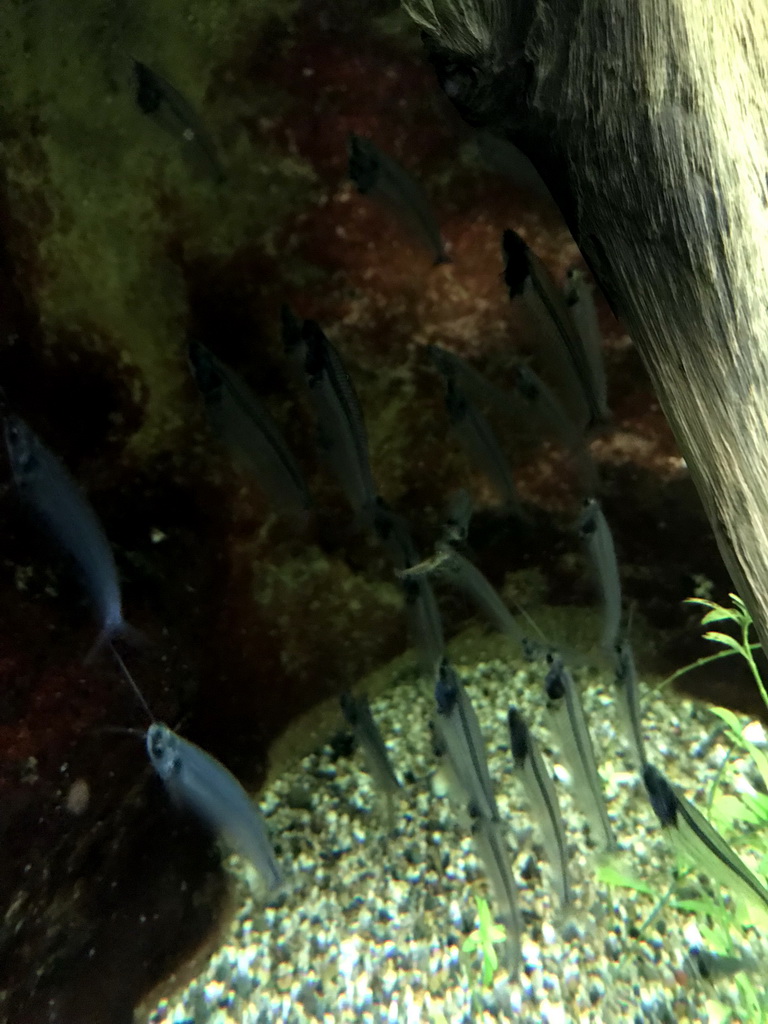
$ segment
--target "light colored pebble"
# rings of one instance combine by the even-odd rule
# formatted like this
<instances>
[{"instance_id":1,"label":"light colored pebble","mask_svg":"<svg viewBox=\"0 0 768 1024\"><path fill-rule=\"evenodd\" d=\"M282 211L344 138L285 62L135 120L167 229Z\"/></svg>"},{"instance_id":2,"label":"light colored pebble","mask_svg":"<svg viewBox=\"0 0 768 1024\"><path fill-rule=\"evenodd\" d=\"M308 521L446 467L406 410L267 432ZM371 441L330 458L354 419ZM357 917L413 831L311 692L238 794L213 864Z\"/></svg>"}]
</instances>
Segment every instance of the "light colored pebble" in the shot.
<instances>
[{"instance_id":1,"label":"light colored pebble","mask_svg":"<svg viewBox=\"0 0 768 1024\"><path fill-rule=\"evenodd\" d=\"M432 710L431 686L407 674L371 705L399 775L409 768L417 782L404 788L392 833L359 753L331 764L326 750L310 756L275 782L260 800L281 858L288 891L280 907L264 907L248 887L249 874L236 857L228 862L243 892L242 904L219 952L183 993L158 1005L149 1018L152 1024L273 1024L476 1024L633 1024L637 1013L649 1021L679 1020L705 1024L728 1015L738 1006L738 988L729 980L715 992L678 985L673 974L698 934L694 916L666 907L663 938L655 930L636 942L628 931L649 915L655 902L646 895L614 886L610 891L595 880L596 855L568 788L570 781L548 729L541 699L541 672L534 666L511 665L488 657L479 671L466 666L462 673L485 737L525 921L523 955L530 974L511 984L500 970L492 988L482 986L479 954L460 953L468 932L477 927L475 896L491 896L480 860L437 781L426 724ZM609 813L624 850L617 868L641 877L662 895L674 864L635 772L613 708L612 680L591 671L576 671L607 792ZM568 835L577 905L572 918L563 918L550 885L547 865L519 877L520 869L541 850L538 823L529 819L524 793L510 763L505 715L513 700L526 717L555 773ZM699 758L687 757L716 727L713 715L668 695L663 700L649 691L644 695L643 720L651 760L692 798L705 791L727 752L719 742ZM291 807L289 796L308 787L314 815ZM291 860L291 848L303 851Z\"/></svg>"}]
</instances>

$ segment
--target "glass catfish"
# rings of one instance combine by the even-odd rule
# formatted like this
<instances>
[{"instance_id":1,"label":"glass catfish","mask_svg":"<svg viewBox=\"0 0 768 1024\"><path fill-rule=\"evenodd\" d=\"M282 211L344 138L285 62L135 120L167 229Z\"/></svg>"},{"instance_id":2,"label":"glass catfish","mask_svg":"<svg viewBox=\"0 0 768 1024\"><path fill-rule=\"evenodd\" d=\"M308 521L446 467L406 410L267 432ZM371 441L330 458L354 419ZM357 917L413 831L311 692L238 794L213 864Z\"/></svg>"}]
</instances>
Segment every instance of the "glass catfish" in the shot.
<instances>
[{"instance_id":1,"label":"glass catfish","mask_svg":"<svg viewBox=\"0 0 768 1024\"><path fill-rule=\"evenodd\" d=\"M164 723L157 721L141 691L118 652L112 646L112 652L123 675L151 722L145 734L145 745L150 762L175 805L190 811L215 833L222 844L252 864L263 879L270 895L283 887L282 875L269 839L266 824L260 810L233 774L220 762L205 750L180 736Z\"/></svg>"},{"instance_id":2,"label":"glass catfish","mask_svg":"<svg viewBox=\"0 0 768 1024\"><path fill-rule=\"evenodd\" d=\"M283 882L262 814L235 777L227 768L206 751L180 736L163 723L154 722L146 732L146 748L151 763L174 802L190 810L214 832L224 844L244 859L250 861L262 877L270 894L280 889Z\"/></svg>"},{"instance_id":3,"label":"glass catfish","mask_svg":"<svg viewBox=\"0 0 768 1024\"><path fill-rule=\"evenodd\" d=\"M4 432L14 482L22 499L42 521L48 531L79 567L83 582L99 620L101 631L87 658L91 658L99 648L120 636L136 640L141 637L123 618L120 583L113 552L98 517L84 494L59 458L52 453L22 419L14 415L6 415L4 422Z\"/></svg>"}]
</instances>

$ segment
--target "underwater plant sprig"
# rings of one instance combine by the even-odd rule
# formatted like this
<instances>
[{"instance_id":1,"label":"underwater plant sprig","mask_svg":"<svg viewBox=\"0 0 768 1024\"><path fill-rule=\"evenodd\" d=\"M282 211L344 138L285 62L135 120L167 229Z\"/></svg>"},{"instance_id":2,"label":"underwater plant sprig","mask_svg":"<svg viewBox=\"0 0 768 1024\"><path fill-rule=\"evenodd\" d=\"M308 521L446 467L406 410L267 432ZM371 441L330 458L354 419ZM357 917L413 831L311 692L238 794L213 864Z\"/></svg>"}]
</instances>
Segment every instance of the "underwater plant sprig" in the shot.
<instances>
[{"instance_id":1,"label":"underwater plant sprig","mask_svg":"<svg viewBox=\"0 0 768 1024\"><path fill-rule=\"evenodd\" d=\"M713 623L731 621L738 627L741 636L737 638L727 633L716 631L709 631L704 634L704 638L720 645L742 656L748 665L766 709L768 709L768 694L752 652L761 645L750 640L750 633L753 623L751 615L742 599L734 593L728 593L734 607L727 608L707 599L695 597L687 599L687 603L700 606L709 610L702 616L701 625L707 626Z\"/></svg>"},{"instance_id":2,"label":"underwater plant sprig","mask_svg":"<svg viewBox=\"0 0 768 1024\"><path fill-rule=\"evenodd\" d=\"M467 937L461 947L462 953L469 954L479 952L482 960L482 981L485 986L491 986L499 964L495 944L504 942L506 938L506 929L501 925L496 923L492 914L487 900L481 897L475 897L478 914L478 928Z\"/></svg>"},{"instance_id":3,"label":"underwater plant sprig","mask_svg":"<svg viewBox=\"0 0 768 1024\"><path fill-rule=\"evenodd\" d=\"M768 861L768 795L759 789L768 789L768 755L746 735L746 728L739 716L724 707L711 709L720 720L727 754L710 784L705 818L654 767L648 766L643 775L655 810L661 811L662 825L683 857L678 873L637 931L640 937L667 906L692 915L703 944L692 946L678 973L682 979L709 984L730 977L739 994L738 1016L723 1004L723 1021L740 1019L764 1023L768 1020L768 1000L750 976L758 961L743 946L746 928L764 922L767 895L764 883ZM675 672L662 686L694 667L735 654L745 659L767 709L768 695L752 652L759 646L751 637L752 619L742 599L731 593L732 607L724 607L708 599L692 598L688 602L705 608L701 623L705 628L715 623L734 623L737 635L710 629L705 636L723 649ZM706 862L711 876L721 881L738 902L727 900L721 890L703 891L694 898L684 897L680 885ZM762 786L737 787L737 794L724 790L734 767L734 753L751 762ZM755 875L733 850L748 838L751 848L761 856ZM648 894L646 882L628 875L605 876L602 880ZM619 963L619 969L627 961L628 952Z\"/></svg>"}]
</instances>

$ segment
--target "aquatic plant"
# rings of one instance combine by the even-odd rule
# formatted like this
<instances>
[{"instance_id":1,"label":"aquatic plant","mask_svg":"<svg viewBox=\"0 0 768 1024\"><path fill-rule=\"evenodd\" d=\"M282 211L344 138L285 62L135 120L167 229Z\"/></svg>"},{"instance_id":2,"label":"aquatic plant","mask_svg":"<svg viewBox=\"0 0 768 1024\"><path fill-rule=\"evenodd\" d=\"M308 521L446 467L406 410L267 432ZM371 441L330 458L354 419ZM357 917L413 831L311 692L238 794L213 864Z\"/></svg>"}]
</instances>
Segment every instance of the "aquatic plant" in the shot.
<instances>
[{"instance_id":1,"label":"aquatic plant","mask_svg":"<svg viewBox=\"0 0 768 1024\"><path fill-rule=\"evenodd\" d=\"M752 618L745 604L736 594L730 593L729 595L734 607L726 608L710 600L699 597L688 598L687 603L701 606L708 609L700 622L704 626L718 622L733 622L738 629L739 637L734 637L727 633L716 631L710 631L704 634L704 638L714 642L742 656L748 665L764 704L768 710L768 694L752 653L760 645L750 640L750 632L752 628Z\"/></svg>"},{"instance_id":2,"label":"aquatic plant","mask_svg":"<svg viewBox=\"0 0 768 1024\"><path fill-rule=\"evenodd\" d=\"M749 937L744 932L751 928L761 932L766 924L765 911L744 901L725 902L720 894L703 891L694 898L683 898L683 884L694 869L682 869L637 931L639 940L667 906L693 915L708 955L721 967L708 973L709 981L732 975L740 1000L740 1016L723 1006L722 1024L732 1020L768 1022L768 992L753 982L749 960L741 955ZM707 800L709 820L735 850L747 842L759 857L757 873L768 878L768 754L755 742L751 732L754 723L743 724L741 718L726 708L714 707L710 710L723 724L723 738L728 751L712 783ZM706 609L701 621L704 627L715 623L734 624L736 635L718 630L705 632L704 637L724 649L701 659L673 674L665 683L700 665L734 654L744 658L767 710L768 694L754 657L758 644L751 639L752 619L743 601L736 594L729 594L733 606L725 607L704 598L690 598L688 602ZM603 881L645 893L649 892L647 883L626 874L606 876L607 867L598 872Z\"/></svg>"},{"instance_id":3,"label":"aquatic plant","mask_svg":"<svg viewBox=\"0 0 768 1024\"><path fill-rule=\"evenodd\" d=\"M658 684L652 688L660 691L686 674L705 665L739 654L744 657L752 671L764 702L768 708L768 700L763 683L755 664L752 652L760 648L760 644L749 639L752 619L744 604L737 595L729 594L734 603L734 608L726 608L706 599L695 597L687 599L687 603L702 606L710 610L702 617L702 625L707 625L713 622L731 620L736 624L741 635L741 640L727 634L718 632L707 632L703 637L721 645L723 649L702 657L676 670Z\"/></svg>"},{"instance_id":4,"label":"aquatic plant","mask_svg":"<svg viewBox=\"0 0 768 1024\"><path fill-rule=\"evenodd\" d=\"M495 949L495 944L502 943L506 940L506 929L495 922L487 900L481 897L475 897L478 914L478 927L465 940L461 948L462 953L470 956L474 953L478 953L481 961L481 973L483 985L487 987L492 985L498 966L498 956Z\"/></svg>"}]
</instances>

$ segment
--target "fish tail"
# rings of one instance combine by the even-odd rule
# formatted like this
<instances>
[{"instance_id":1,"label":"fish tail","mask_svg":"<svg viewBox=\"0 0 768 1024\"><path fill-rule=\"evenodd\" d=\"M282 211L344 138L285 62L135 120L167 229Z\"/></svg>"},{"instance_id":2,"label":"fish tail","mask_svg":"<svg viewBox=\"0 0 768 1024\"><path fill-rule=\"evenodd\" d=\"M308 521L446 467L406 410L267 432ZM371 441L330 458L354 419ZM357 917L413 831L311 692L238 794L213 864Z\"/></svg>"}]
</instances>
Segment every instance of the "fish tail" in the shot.
<instances>
[{"instance_id":1,"label":"fish tail","mask_svg":"<svg viewBox=\"0 0 768 1024\"><path fill-rule=\"evenodd\" d=\"M385 821L387 833L389 836L394 832L396 820L395 813L395 795L392 791L388 791L384 794L385 798Z\"/></svg>"},{"instance_id":2,"label":"fish tail","mask_svg":"<svg viewBox=\"0 0 768 1024\"><path fill-rule=\"evenodd\" d=\"M107 647L112 647L114 640L124 640L130 647L141 650L150 646L150 641L143 632L121 619L117 624L108 626L101 630L95 641L87 653L82 664L89 667Z\"/></svg>"}]
</instances>

